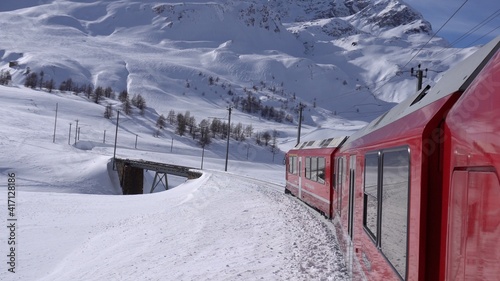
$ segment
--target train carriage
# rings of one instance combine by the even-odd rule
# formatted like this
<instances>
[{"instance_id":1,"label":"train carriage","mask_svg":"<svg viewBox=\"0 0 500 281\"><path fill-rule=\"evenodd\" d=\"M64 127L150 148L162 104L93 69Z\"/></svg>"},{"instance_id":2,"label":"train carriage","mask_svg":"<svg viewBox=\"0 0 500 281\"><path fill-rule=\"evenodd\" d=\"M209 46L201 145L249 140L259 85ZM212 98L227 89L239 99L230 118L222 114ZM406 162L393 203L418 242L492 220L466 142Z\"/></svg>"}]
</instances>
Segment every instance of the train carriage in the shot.
<instances>
[{"instance_id":1,"label":"train carriage","mask_svg":"<svg viewBox=\"0 0 500 281\"><path fill-rule=\"evenodd\" d=\"M446 261L446 268L441 273L442 280L500 280L500 182L499 178L500 164L500 89L500 51L491 60L449 112L444 125L444 132L447 137L444 143L444 163L443 167L444 175L443 206L450 206L443 210L444 221L443 226L441 243L446 250L442 251L441 259Z\"/></svg>"},{"instance_id":2,"label":"train carriage","mask_svg":"<svg viewBox=\"0 0 500 281\"><path fill-rule=\"evenodd\" d=\"M332 187L333 165L333 155L340 145L346 140L345 136L316 141L308 141L297 144L295 148L291 150L287 153L286 160L287 169L286 176L286 186L285 191L292 194L316 209L326 216L331 218L332 214L331 200L332 194L331 185Z\"/></svg>"},{"instance_id":3,"label":"train carriage","mask_svg":"<svg viewBox=\"0 0 500 281\"><path fill-rule=\"evenodd\" d=\"M321 148L317 142L304 142L288 152L287 191L320 210L334 219L340 244L345 254L348 267L354 280L496 280L500 279L500 218L500 184L498 172L500 165L500 96L500 36L448 71L432 88L428 86L398 105L331 149ZM310 164L304 169L303 165L310 162L313 157L325 157L325 182L320 185L308 185L310 178L305 178L306 173L314 174Z\"/></svg>"},{"instance_id":4,"label":"train carriage","mask_svg":"<svg viewBox=\"0 0 500 281\"><path fill-rule=\"evenodd\" d=\"M498 38L470 56L445 74L433 88L427 87L378 118L349 138L336 155L336 162L344 161L346 177L339 174L338 178L345 178L344 182L338 183L339 193L338 213L353 255L359 261L360 271L370 280L443 280L443 237L446 231L443 227L447 222L444 216L443 201L448 195L443 193L443 155L446 138L444 125L447 115L484 66L498 50Z\"/></svg>"}]
</instances>

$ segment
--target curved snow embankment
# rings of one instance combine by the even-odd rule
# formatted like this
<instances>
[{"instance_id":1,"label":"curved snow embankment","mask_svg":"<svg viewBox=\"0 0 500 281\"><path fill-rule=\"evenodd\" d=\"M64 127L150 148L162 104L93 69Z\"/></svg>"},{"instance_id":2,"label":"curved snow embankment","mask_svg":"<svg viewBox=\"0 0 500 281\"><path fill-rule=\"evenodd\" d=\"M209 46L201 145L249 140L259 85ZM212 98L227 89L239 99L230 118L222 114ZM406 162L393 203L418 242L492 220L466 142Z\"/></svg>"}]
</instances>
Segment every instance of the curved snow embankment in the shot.
<instances>
[{"instance_id":1,"label":"curved snow embankment","mask_svg":"<svg viewBox=\"0 0 500 281\"><path fill-rule=\"evenodd\" d=\"M82 150L91 150L95 147L94 146L93 142L89 141L78 141L74 146L79 149Z\"/></svg>"},{"instance_id":2,"label":"curved snow embankment","mask_svg":"<svg viewBox=\"0 0 500 281\"><path fill-rule=\"evenodd\" d=\"M25 193L19 205L27 215L23 217L23 224L27 227L19 228L19 237L24 240L17 254L22 263L31 266L20 268L15 277L21 280L229 280L343 280L347 278L343 260L328 222L318 218L311 211L276 189L276 185L218 172L206 172L201 178L189 181L175 189L150 195L124 196L105 196L66 194Z\"/></svg>"}]
</instances>

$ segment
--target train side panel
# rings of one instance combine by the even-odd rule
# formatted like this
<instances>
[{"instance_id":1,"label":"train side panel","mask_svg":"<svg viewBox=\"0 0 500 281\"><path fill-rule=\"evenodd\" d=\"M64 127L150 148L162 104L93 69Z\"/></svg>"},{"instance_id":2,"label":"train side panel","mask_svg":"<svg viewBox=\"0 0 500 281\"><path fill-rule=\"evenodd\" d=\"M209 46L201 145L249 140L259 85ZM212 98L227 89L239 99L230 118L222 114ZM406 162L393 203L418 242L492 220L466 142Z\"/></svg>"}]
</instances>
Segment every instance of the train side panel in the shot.
<instances>
[{"instance_id":1,"label":"train side panel","mask_svg":"<svg viewBox=\"0 0 500 281\"><path fill-rule=\"evenodd\" d=\"M449 223L443 227L448 231L442 238L442 244L445 249L446 268L441 274L444 280L500 280L500 210L499 206L500 198L500 182L499 178L500 164L500 104L500 50L496 54L456 104L449 114L445 125L446 143L446 154L444 186L450 186L443 205L449 207L445 214Z\"/></svg>"},{"instance_id":2,"label":"train side panel","mask_svg":"<svg viewBox=\"0 0 500 281\"><path fill-rule=\"evenodd\" d=\"M331 195L332 170L332 157L334 149L321 149L319 150L315 150L307 151L307 154L302 157L302 161L303 161L301 195L300 199L319 210L323 214L328 217L331 217L330 211L331 207L331 203L330 199Z\"/></svg>"},{"instance_id":3,"label":"train side panel","mask_svg":"<svg viewBox=\"0 0 500 281\"><path fill-rule=\"evenodd\" d=\"M396 121L393 126L384 128L358 140L363 145L342 149L338 156L347 160L346 179L341 189L342 193L338 210L345 237L352 240L342 244L352 243L352 251L361 269L354 278L361 278L362 274L369 280L438 280L425 277L427 263L427 239L440 241L439 225L435 225L426 219L429 207L428 203L429 197L441 195L435 193L439 191L430 181L438 176L438 169L429 171L424 168L435 157L439 157L440 151L436 149L423 153L425 140L430 140L444 113L453 101L451 96L431 104L423 110L415 112L406 118ZM437 116L433 122L425 118L430 112ZM439 247L434 250L434 256L439 256ZM352 161L356 162L352 171ZM352 273L357 273L354 267Z\"/></svg>"},{"instance_id":4,"label":"train side panel","mask_svg":"<svg viewBox=\"0 0 500 281\"><path fill-rule=\"evenodd\" d=\"M362 278L363 273L368 280L443 280L446 259L454 256L455 262L447 267L446 273L454 272L447 280L470 280L480 276L487 278L496 278L496 269L491 265L499 259L496 255L484 251L488 244L498 250L498 228L500 224L499 214L492 205L498 199L498 170L494 163L500 159L492 151L498 151L500 126L487 124L499 119L498 101L491 100L485 104L491 110L479 109L478 100L464 100L461 111L475 107L475 113L488 112L489 116L469 116L469 130L463 130L463 135L457 138L456 145L464 138L464 147L446 148L448 134L444 126L448 113L465 91L477 87L474 81L480 72L498 49L500 41L498 37L452 69L433 88L426 88L396 106L350 137L338 155L346 159L349 168L337 199L339 219L346 241L340 244L348 246L345 252L349 264L354 265L353 256L357 259L362 274L353 278ZM443 175L447 156L457 153L456 158L467 163L476 155L484 160L482 166L478 163L473 167L463 165L456 170L449 164L457 179ZM483 146L478 145L475 136L477 124L489 129L496 136L485 134ZM500 74L495 69L490 76L490 89L498 87ZM463 155L461 150L475 149L481 149L482 154ZM457 184L457 192L448 192L446 184ZM452 200L455 207L450 215L447 208L448 200ZM452 222L450 233L446 234L449 216ZM459 252L449 252L456 246L461 247ZM485 122L475 124L477 118ZM456 127L464 125L457 121Z\"/></svg>"},{"instance_id":5,"label":"train side panel","mask_svg":"<svg viewBox=\"0 0 500 281\"><path fill-rule=\"evenodd\" d=\"M297 178L287 176L287 186L297 183L296 194L303 200L319 209L325 208L308 193L330 200L329 211L333 216L341 248L345 255L348 268L353 280L497 280L500 276L500 209L497 204L500 200L500 109L500 38L499 36L446 73L434 87L426 87L352 135L339 150L332 150L329 164L335 167L327 172L332 188L324 191L308 182L313 177L311 157L317 159L326 151L298 149L296 153L300 164Z\"/></svg>"},{"instance_id":6,"label":"train side panel","mask_svg":"<svg viewBox=\"0 0 500 281\"><path fill-rule=\"evenodd\" d=\"M290 193L297 197L299 196L299 183L300 178L299 171L300 171L299 164L300 166L299 159L299 151L295 150L290 150L287 154L285 159L286 163L286 181L285 192Z\"/></svg>"},{"instance_id":7,"label":"train side panel","mask_svg":"<svg viewBox=\"0 0 500 281\"><path fill-rule=\"evenodd\" d=\"M303 142L299 144L287 154L287 158L286 187L285 191L292 194L314 208L322 213L327 217L332 218L332 212L333 182L334 172L333 155L341 144L345 141L346 137L338 137L323 140Z\"/></svg>"}]
</instances>

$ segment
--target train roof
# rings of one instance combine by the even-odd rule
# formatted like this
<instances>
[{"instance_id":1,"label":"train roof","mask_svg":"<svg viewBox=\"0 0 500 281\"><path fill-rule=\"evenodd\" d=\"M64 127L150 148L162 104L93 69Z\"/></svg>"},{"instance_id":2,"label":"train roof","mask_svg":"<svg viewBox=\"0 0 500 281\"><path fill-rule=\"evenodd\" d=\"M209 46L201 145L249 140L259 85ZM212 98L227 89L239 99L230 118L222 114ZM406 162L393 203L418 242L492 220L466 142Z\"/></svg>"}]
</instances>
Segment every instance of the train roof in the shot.
<instances>
[{"instance_id":1,"label":"train roof","mask_svg":"<svg viewBox=\"0 0 500 281\"><path fill-rule=\"evenodd\" d=\"M325 139L324 140L306 141L298 143L294 148L296 150L300 149L329 148L335 148L341 146L347 138L347 136L343 136L341 137L337 137Z\"/></svg>"},{"instance_id":2,"label":"train roof","mask_svg":"<svg viewBox=\"0 0 500 281\"><path fill-rule=\"evenodd\" d=\"M465 91L486 64L497 51L500 46L500 35L493 40L481 48L451 69L447 71L434 87L427 86L405 100L374 120L365 127L352 135L346 143L352 142L365 135L369 134L390 124L440 99L459 91Z\"/></svg>"}]
</instances>

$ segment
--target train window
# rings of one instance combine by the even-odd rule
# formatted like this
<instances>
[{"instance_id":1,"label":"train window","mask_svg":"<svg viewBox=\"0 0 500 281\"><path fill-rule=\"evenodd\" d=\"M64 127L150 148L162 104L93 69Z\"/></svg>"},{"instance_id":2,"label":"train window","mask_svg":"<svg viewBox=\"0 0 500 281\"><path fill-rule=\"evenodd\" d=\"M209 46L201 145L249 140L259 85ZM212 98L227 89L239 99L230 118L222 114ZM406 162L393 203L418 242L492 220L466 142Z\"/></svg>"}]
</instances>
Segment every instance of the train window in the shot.
<instances>
[{"instance_id":1,"label":"train window","mask_svg":"<svg viewBox=\"0 0 500 281\"><path fill-rule=\"evenodd\" d=\"M336 190L340 187L341 183L342 164L341 158L336 158L335 160L336 164L335 169L335 183L333 187Z\"/></svg>"},{"instance_id":2,"label":"train window","mask_svg":"<svg viewBox=\"0 0 500 281\"><path fill-rule=\"evenodd\" d=\"M408 150L384 152L382 157L382 191L381 196L382 200L381 205L381 239L380 243L382 252L401 276L404 280L406 271L407 239L408 199L409 175L409 157Z\"/></svg>"},{"instance_id":3,"label":"train window","mask_svg":"<svg viewBox=\"0 0 500 281\"><path fill-rule=\"evenodd\" d=\"M339 215L341 215L342 201L342 189L344 174L344 159L343 157L337 159L337 181L336 185L337 193L337 209L339 213Z\"/></svg>"},{"instance_id":4,"label":"train window","mask_svg":"<svg viewBox=\"0 0 500 281\"><path fill-rule=\"evenodd\" d=\"M297 174L300 176L298 177L302 177L302 159L301 157L297 157Z\"/></svg>"},{"instance_id":5,"label":"train window","mask_svg":"<svg viewBox=\"0 0 500 281\"><path fill-rule=\"evenodd\" d=\"M325 182L325 158L323 157L319 157L318 160L318 166L317 171L318 169L318 174L317 181L320 183L324 184Z\"/></svg>"},{"instance_id":6,"label":"train window","mask_svg":"<svg viewBox=\"0 0 500 281\"><path fill-rule=\"evenodd\" d=\"M311 169L310 179L313 181L318 181L318 161L317 163L318 158L316 157L312 157L314 158L311 158Z\"/></svg>"},{"instance_id":7,"label":"train window","mask_svg":"<svg viewBox=\"0 0 500 281\"><path fill-rule=\"evenodd\" d=\"M365 172L364 195L364 205L363 224L365 228L368 232L371 237L375 240L377 239L378 213L378 164L379 152L374 154L367 154L365 157Z\"/></svg>"},{"instance_id":8,"label":"train window","mask_svg":"<svg viewBox=\"0 0 500 281\"><path fill-rule=\"evenodd\" d=\"M288 160L289 167L288 172L292 174L297 174L297 156L289 156L289 162Z\"/></svg>"},{"instance_id":9,"label":"train window","mask_svg":"<svg viewBox=\"0 0 500 281\"><path fill-rule=\"evenodd\" d=\"M325 158L323 157L306 157L305 172L305 177L308 179L312 181L316 181L320 183L325 183L325 165L326 167Z\"/></svg>"},{"instance_id":10,"label":"train window","mask_svg":"<svg viewBox=\"0 0 500 281\"><path fill-rule=\"evenodd\" d=\"M298 158L297 156L293 156L293 174L298 174L298 164L297 162Z\"/></svg>"},{"instance_id":11,"label":"train window","mask_svg":"<svg viewBox=\"0 0 500 281\"><path fill-rule=\"evenodd\" d=\"M409 187L409 168L410 162L408 148L393 150L385 150L365 155L364 209L363 210L363 225L368 234L372 237L376 245L399 274L404 280L406 276L407 244L408 205Z\"/></svg>"},{"instance_id":12,"label":"train window","mask_svg":"<svg viewBox=\"0 0 500 281\"><path fill-rule=\"evenodd\" d=\"M305 169L305 173L304 173L306 178L309 179L311 178L311 157L306 157Z\"/></svg>"}]
</instances>

